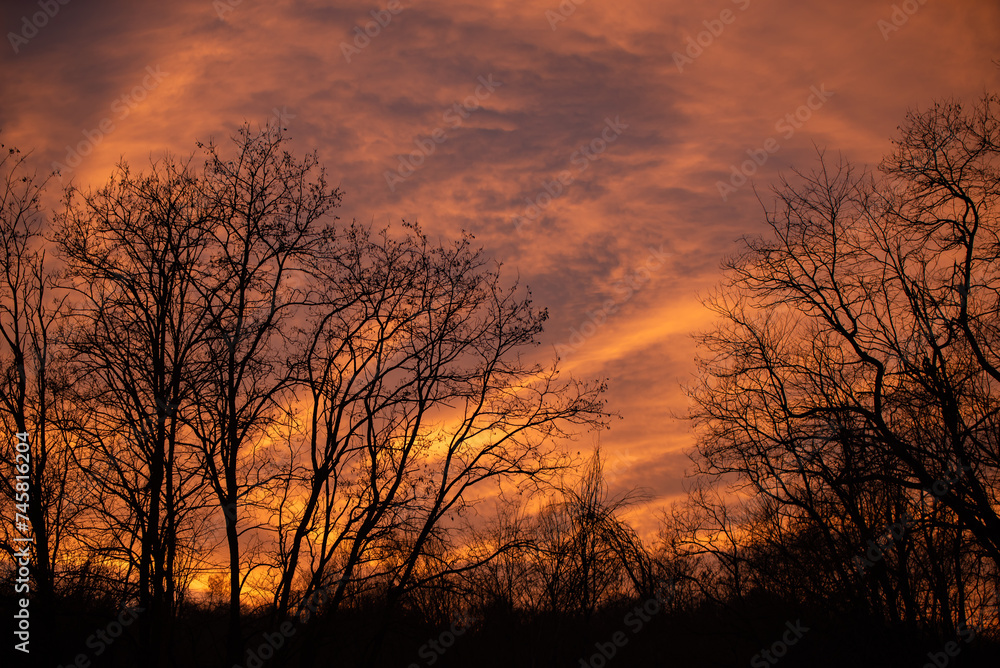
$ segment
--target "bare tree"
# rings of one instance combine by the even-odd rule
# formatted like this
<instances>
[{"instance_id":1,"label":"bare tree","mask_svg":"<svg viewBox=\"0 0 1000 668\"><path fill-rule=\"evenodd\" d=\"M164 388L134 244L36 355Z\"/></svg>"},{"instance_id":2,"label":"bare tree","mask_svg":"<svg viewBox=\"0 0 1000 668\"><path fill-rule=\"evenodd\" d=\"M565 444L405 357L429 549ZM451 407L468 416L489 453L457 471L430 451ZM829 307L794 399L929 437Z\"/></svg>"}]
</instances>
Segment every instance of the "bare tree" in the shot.
<instances>
[{"instance_id":1,"label":"bare tree","mask_svg":"<svg viewBox=\"0 0 1000 668\"><path fill-rule=\"evenodd\" d=\"M1 439L0 456L20 474L0 477L0 488L9 510L8 517L25 517L14 524L33 537L32 543L16 543L8 525L3 526L2 547L10 556L28 545L32 553L32 573L39 599L37 648L45 656L50 645L45 638L52 628L56 564L63 553L65 528L72 523L73 501L67 492L71 485L68 452L54 428L61 380L55 359L54 331L63 313L61 301L54 296L53 273L42 244L45 221L41 201L47 180L28 170L27 157L17 149L0 146L0 184L0 420L6 435ZM15 452L16 432L31 445L27 453Z\"/></svg>"},{"instance_id":2,"label":"bare tree","mask_svg":"<svg viewBox=\"0 0 1000 668\"><path fill-rule=\"evenodd\" d=\"M487 484L533 484L561 467L557 440L568 435L568 426L600 424L603 414L602 387L561 380L556 370L521 362L517 352L532 343L547 315L532 308L530 297L518 295L517 285L503 287L500 275L467 237L450 245L433 245L414 227L400 239L353 226L344 231L316 269L316 281L324 291L305 332L309 339L301 354L301 384L310 402L304 442L291 454L292 468L301 472L288 483L302 488L298 512L280 515L282 577L275 599L280 615L288 612L296 583L302 596L331 587L330 608L337 607L352 581L373 580L385 582L387 616L409 591L476 565L465 560L445 560L434 555Z\"/></svg>"},{"instance_id":3,"label":"bare tree","mask_svg":"<svg viewBox=\"0 0 1000 668\"><path fill-rule=\"evenodd\" d=\"M652 566L649 556L638 535L621 516L626 509L640 499L641 495L634 491L617 496L611 496L603 476L603 462L600 449L596 449L578 480L561 486L557 497L541 510L538 517L538 568L543 589L551 610L575 611L588 620L601 604L633 595L649 597L653 592Z\"/></svg>"},{"instance_id":4,"label":"bare tree","mask_svg":"<svg viewBox=\"0 0 1000 668\"><path fill-rule=\"evenodd\" d=\"M0 299L0 333L5 343L0 400L4 421L23 433L32 424L41 441L31 473L32 494L44 501L32 509L44 595L52 597L61 546L72 545L74 566L65 568L67 592L103 581L113 603L139 602L141 653L153 667L174 655L178 615L196 575L204 575L216 598L225 590L229 623L226 662L243 662L245 591L272 601L274 617L283 621L317 593L331 612L352 596L379 602L370 661L394 616L410 602L441 612L453 608L460 581L513 555L527 543L518 531L471 550L476 527L469 517L499 489L540 489L568 465L560 441L606 422L602 384L565 379L556 367L524 360L548 316L519 284L508 282L468 234L450 243L431 243L416 225L405 224L400 233L332 223L341 193L328 186L315 154L296 160L279 130L243 128L234 137L235 155L208 143L204 169L167 155L142 174L121 163L104 186L84 191L69 187L52 235L64 265L56 285L35 245L44 230L38 199L43 184L16 177L23 165L14 152L6 170L2 248L6 281ZM635 534L606 517L593 526L637 590L649 588L650 568ZM320 643L306 641L303 664L313 660ZM596 561L590 560L587 587L599 579ZM597 482L589 502L608 501ZM53 348L59 351L59 373L54 377ZM66 301L49 304L56 287ZM604 594L587 597L590 610Z\"/></svg>"},{"instance_id":5,"label":"bare tree","mask_svg":"<svg viewBox=\"0 0 1000 668\"><path fill-rule=\"evenodd\" d=\"M88 406L88 413L73 427L80 444L78 460L95 486L95 523L90 534L97 552L127 564L138 572L137 595L144 612L141 618L150 664L156 665L162 652L170 646L170 622L176 611L178 550L191 549L197 541L187 520L204 506L202 481L190 447L185 447L185 414L196 410L188 389L197 382L207 329L213 314L199 301L201 286L210 283L208 262L209 216L198 182L187 165L166 159L146 175L132 173L127 165L121 165L105 187L84 194L69 191L66 212L59 217L56 237L67 264L67 285L74 293L72 321L64 330L64 342L73 355L77 401Z\"/></svg>"},{"instance_id":6,"label":"bare tree","mask_svg":"<svg viewBox=\"0 0 1000 668\"><path fill-rule=\"evenodd\" d=\"M208 221L211 236L204 241L213 270L199 286L201 303L210 317L206 335L206 373L191 390L200 408L190 418L207 476L223 518L228 555L230 603L228 662L239 663L243 661L243 634L241 622L241 592L255 565L244 558L260 551L263 538L255 533L262 523L253 514L275 470L269 462L271 450L264 444L275 435L268 429L281 421L291 397L292 358L295 347L292 324L319 288L311 284L318 278L310 272L317 255L332 236L330 211L340 203L340 191L329 188L313 154L300 161L287 152L280 128L265 127L256 132L245 126L234 135L235 157L221 156L215 144L204 146L208 158L200 186L211 211ZM257 542L241 546L241 538Z\"/></svg>"},{"instance_id":7,"label":"bare tree","mask_svg":"<svg viewBox=\"0 0 1000 668\"><path fill-rule=\"evenodd\" d=\"M512 618L518 614L538 612L544 604L535 561L538 546L535 517L527 511L527 503L531 497L520 492L510 498L498 498L493 516L475 528L466 544L479 566L465 574L463 592L475 608L496 619Z\"/></svg>"},{"instance_id":8,"label":"bare tree","mask_svg":"<svg viewBox=\"0 0 1000 668\"><path fill-rule=\"evenodd\" d=\"M875 568L890 615L899 607L912 620L923 605L912 585L919 569L935 579L936 603L955 610L945 625L964 624L967 610L955 603L956 582L966 582L960 555L969 545L957 538L966 531L996 568L1000 561L998 422L1000 259L1000 162L997 96L987 95L970 111L951 101L908 115L893 153L883 161L881 176L822 159L818 170L780 185L776 207L766 213L773 237L747 239L747 250L726 264L728 280L710 303L722 319L718 328L701 337L703 381L691 392L697 403L694 416L703 429L697 457L704 472L736 477L738 488L768 497L772 544L789 546L790 534L777 541L772 538L802 522L816 532L817 547L841 560L832 566L843 584L852 581L843 559L891 525L911 516L913 531L926 540L938 525L952 528L929 543L904 539ZM944 549L959 569L934 573L925 568Z\"/></svg>"}]
</instances>

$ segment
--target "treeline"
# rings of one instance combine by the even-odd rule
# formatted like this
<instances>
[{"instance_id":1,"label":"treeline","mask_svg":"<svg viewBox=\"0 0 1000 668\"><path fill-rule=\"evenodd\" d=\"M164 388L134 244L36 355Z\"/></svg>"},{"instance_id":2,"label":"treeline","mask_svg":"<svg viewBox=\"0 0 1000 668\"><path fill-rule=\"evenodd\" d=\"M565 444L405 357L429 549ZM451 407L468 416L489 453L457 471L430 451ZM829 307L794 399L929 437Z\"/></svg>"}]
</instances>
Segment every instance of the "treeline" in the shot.
<instances>
[{"instance_id":1,"label":"treeline","mask_svg":"<svg viewBox=\"0 0 1000 668\"><path fill-rule=\"evenodd\" d=\"M695 460L699 476L687 504L673 514L673 530L709 563L726 584L725 599L762 591L783 601L808 601L846 618L859 614L885 627L940 634L942 646L955 641L944 663L966 662L971 637L997 636L1000 599L1000 240L1000 130L997 95L987 95L969 110L953 101L909 113L877 173L820 155L819 167L782 182L766 215L769 235L747 238L744 251L726 262L726 281L708 301L720 324L700 337L699 381L689 388L700 433Z\"/></svg>"},{"instance_id":2,"label":"treeline","mask_svg":"<svg viewBox=\"0 0 1000 668\"><path fill-rule=\"evenodd\" d=\"M526 362L547 315L466 237L434 244L413 224L397 234L336 221L341 192L329 186L315 155L295 158L275 129L241 129L229 151L203 144L204 165L167 157L138 174L122 163L99 190L66 190L58 214L45 215L44 187L15 148L3 156L0 200L0 416L8 433L0 455L14 465L16 433L27 433L31 450L25 502L10 468L0 479L4 507L0 545L11 558L4 599L14 611L20 512L31 526L32 656L41 665L321 666L664 665L992 665L996 660L1000 542L998 386L1000 363L1000 168L995 95L968 111L948 102L909 115L878 174L821 159L819 169L780 184L767 237L747 238L746 250L726 264L726 281L709 301L720 323L700 337L699 381L689 388L697 434L690 495L662 513L659 535L641 538L626 519L643 494L610 492L599 451L585 461L565 455L564 439L608 423L601 384L564 379L557 367Z\"/></svg>"},{"instance_id":3,"label":"treeline","mask_svg":"<svg viewBox=\"0 0 1000 668\"><path fill-rule=\"evenodd\" d=\"M105 186L90 191L66 190L62 209L48 223L41 208L45 182L28 173L21 154L12 148L4 157L2 256L2 418L9 433L26 432L31 444L27 516L34 536L33 576L38 605L37 638L51 628L60 593L80 587L143 610L134 625L146 663L171 656L177 622L197 578L222 571L214 583L227 601L227 663L244 661L244 607L267 606L276 622L288 618L300 601L323 589L330 611L352 597L379 590L389 611L414 589L449 572L472 568L489 555L440 559L442 545L452 545L476 496L487 486L542 481L565 465L555 443L569 427L600 424L605 418L600 385L563 380L555 369L522 362L517 352L532 343L546 317L516 285L508 285L467 236L453 243L433 244L413 225L400 237L334 222L341 193L328 185L314 155L296 160L279 131L242 129L225 157L214 145L204 146L205 166L167 157L140 174L121 164ZM15 517L15 477L4 475L5 517ZM14 552L16 528L7 521L0 530L9 555Z\"/></svg>"}]
</instances>

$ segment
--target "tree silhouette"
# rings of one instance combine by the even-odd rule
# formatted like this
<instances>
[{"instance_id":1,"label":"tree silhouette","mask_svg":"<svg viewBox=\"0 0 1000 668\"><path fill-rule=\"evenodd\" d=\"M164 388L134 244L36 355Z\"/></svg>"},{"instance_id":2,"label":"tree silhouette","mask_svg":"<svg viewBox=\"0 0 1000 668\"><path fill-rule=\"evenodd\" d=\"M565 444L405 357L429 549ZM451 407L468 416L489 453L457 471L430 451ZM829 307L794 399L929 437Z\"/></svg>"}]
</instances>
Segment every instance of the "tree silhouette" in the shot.
<instances>
[{"instance_id":1,"label":"tree silhouette","mask_svg":"<svg viewBox=\"0 0 1000 668\"><path fill-rule=\"evenodd\" d=\"M112 665L323 665L332 659L343 665L593 665L616 656L621 665L661 665L666 654L680 665L733 665L774 644L773 629L800 616L811 635L794 652L809 665L834 665L863 650L869 662L893 666L957 638L970 665L983 656L996 629L1000 556L1000 273L1000 128L995 94L971 107L948 101L908 115L878 173L820 154L818 168L781 181L765 214L771 234L745 239L745 249L724 264L726 280L708 301L720 322L700 336L699 381L689 389L698 436L689 495L664 514L655 543L632 527L627 514L645 496L635 490L611 493L599 447L588 460L565 449L579 431L607 425L603 382L577 381L531 353L549 315L468 235L432 241L416 222L379 229L335 217L344 194L329 184L316 154L296 158L282 129L241 127L226 144L199 144L202 162L166 155L139 173L123 161L100 188L66 190L59 215L44 216L44 186L15 149L0 157L0 419L7 430L32 436L28 523L34 535L32 584L48 664L75 662L99 626L135 605L139 615L101 659ZM11 476L0 477L1 508L12 517L22 490ZM13 556L17 528L2 524L0 547ZM0 606L14 598L9 570ZM0 456L15 461L10 439L2 441Z\"/></svg>"},{"instance_id":2,"label":"tree silhouette","mask_svg":"<svg viewBox=\"0 0 1000 668\"><path fill-rule=\"evenodd\" d=\"M13 436L3 438L0 453L4 461L12 463L15 475L0 477L0 491L3 495L5 516L16 520L20 513L23 522L6 523L0 531L0 545L9 556L30 547L33 579L37 587L39 608L35 615L41 629L35 645L47 660L48 639L53 632L56 568L65 553L67 529L73 524L77 508L71 493L69 451L57 427L62 409L62 372L56 357L55 332L65 311L54 285L52 263L46 256L44 245L45 218L41 200L48 180L28 170L27 159L17 148L0 146L0 279L0 422L8 435L21 434L30 447L27 453L17 453ZM29 534L34 538L32 543L18 542Z\"/></svg>"},{"instance_id":3,"label":"tree silhouette","mask_svg":"<svg viewBox=\"0 0 1000 668\"><path fill-rule=\"evenodd\" d=\"M766 214L773 236L747 239L747 250L726 264L728 280L709 303L722 318L719 326L702 337L701 381L692 391L695 418L702 427L697 459L703 472L732 479L736 490L751 491L737 545L756 550L757 572L768 588L830 590L829 582L810 582L811 558L820 557L839 588L860 597L892 619L933 619L949 630L996 613L996 601L974 601L976 558L990 558L989 579L1000 563L997 443L1000 281L997 271L1000 234L1000 137L996 96L987 95L970 111L951 101L909 114L879 176L841 162L831 165L821 153L819 168L777 188L777 206ZM910 529L868 564L875 576L859 578L852 557L904 519ZM802 560L785 585L765 560L779 557Z\"/></svg>"},{"instance_id":4,"label":"tree silhouette","mask_svg":"<svg viewBox=\"0 0 1000 668\"><path fill-rule=\"evenodd\" d=\"M567 463L557 443L575 430L604 424L603 384L562 379L556 367L523 362L519 353L534 344L547 316L516 283L509 284L467 234L453 242L431 243L416 225L405 225L401 234L335 223L341 192L328 186L315 154L297 160L280 129L242 127L229 148L203 143L204 167L166 155L142 174L121 163L104 186L84 191L70 187L51 233L63 264L58 288L68 295L63 310L45 304L51 280L34 245L45 231L38 214L41 184L15 180L21 165L14 153L4 196L7 287L0 324L9 352L0 399L14 429L42 432L41 463L53 410L60 417L51 430L61 458L32 473L33 492L49 503L33 506L44 593L52 596L55 553L64 534L51 525L53 513L68 521L81 578L98 571L120 579L114 605L138 604L141 651L149 666L176 660L179 621L195 578L210 584L214 597L228 593L225 661L231 666L246 660L245 612L265 609L272 624L297 619L305 602L321 597L324 614L334 615L343 601L374 595L381 601L369 649L370 661L404 602L439 583L470 572L496 555L458 555L471 529L463 520L492 485L543 485ZM60 391L66 405L53 403L48 373L51 347L66 362ZM306 625L303 664L323 646L313 622ZM90 489L78 507L59 493L80 484Z\"/></svg>"}]
</instances>

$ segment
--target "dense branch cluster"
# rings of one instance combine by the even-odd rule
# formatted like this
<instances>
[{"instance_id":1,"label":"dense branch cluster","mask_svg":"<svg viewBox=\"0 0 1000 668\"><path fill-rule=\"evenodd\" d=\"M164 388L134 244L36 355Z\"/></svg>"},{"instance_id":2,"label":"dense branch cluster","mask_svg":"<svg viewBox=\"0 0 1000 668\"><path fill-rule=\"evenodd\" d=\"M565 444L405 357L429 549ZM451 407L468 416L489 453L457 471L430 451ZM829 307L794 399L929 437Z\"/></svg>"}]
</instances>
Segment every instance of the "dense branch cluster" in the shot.
<instances>
[{"instance_id":1,"label":"dense branch cluster","mask_svg":"<svg viewBox=\"0 0 1000 668\"><path fill-rule=\"evenodd\" d=\"M327 610L366 593L378 592L389 610L417 587L476 566L475 554L456 552L472 504L512 485L540 485L565 466L558 440L605 420L602 384L562 380L557 369L522 361L547 318L516 285L505 287L499 271L467 237L435 246L412 224L398 237L354 224L335 224L341 193L328 185L314 154L299 161L286 151L280 131L243 129L236 136L233 156L207 144L204 168L167 157L140 174L121 164L104 187L88 192L67 190L63 209L48 225L41 210L42 183L27 175L21 155L13 150L4 157L2 336L2 417L8 432L28 432L33 445L31 493L39 594L50 599L73 579L142 609L143 644L155 658L173 643L172 625L196 583L208 579L228 601L230 661L243 661L243 610L257 605L277 620L289 618L304 601L322 591ZM5 500L14 502L13 481L4 477ZM2 543L12 553L11 526Z\"/></svg>"},{"instance_id":2,"label":"dense branch cluster","mask_svg":"<svg viewBox=\"0 0 1000 668\"><path fill-rule=\"evenodd\" d=\"M762 590L795 600L821 600L837 610L856 611L893 623L961 631L965 626L996 629L1000 587L1000 272L1000 126L997 96L988 95L972 109L946 102L908 116L892 151L876 174L821 157L819 169L782 182L774 208L766 216L773 235L748 239L745 251L727 263L727 281L709 301L720 317L720 326L702 336L701 381L690 390L701 431L695 460L704 474L688 506L678 512L690 552L717 565L729 592L741 597Z\"/></svg>"}]
</instances>

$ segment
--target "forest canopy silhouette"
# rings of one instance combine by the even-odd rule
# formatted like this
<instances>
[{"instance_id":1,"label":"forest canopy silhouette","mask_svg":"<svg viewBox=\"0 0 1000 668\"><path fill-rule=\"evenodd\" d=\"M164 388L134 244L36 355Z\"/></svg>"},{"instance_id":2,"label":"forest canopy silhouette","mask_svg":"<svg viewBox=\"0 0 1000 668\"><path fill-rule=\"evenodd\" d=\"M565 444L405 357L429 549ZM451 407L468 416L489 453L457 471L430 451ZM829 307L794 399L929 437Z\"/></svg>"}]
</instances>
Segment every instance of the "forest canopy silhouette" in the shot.
<instances>
[{"instance_id":1,"label":"forest canopy silhouette","mask_svg":"<svg viewBox=\"0 0 1000 668\"><path fill-rule=\"evenodd\" d=\"M452 665L723 665L918 665L939 654L969 666L996 656L1000 594L1000 217L1000 98L989 93L969 109L948 100L908 114L878 171L820 154L817 168L782 179L764 213L769 234L750 238L725 267L726 280L706 302L719 320L700 336L699 378L687 388L698 436L688 497L663 511L657 536L639 535L626 514L648 500L639 489L612 494L601 452L572 456L566 442L611 423L604 381L570 378L536 346L548 314L469 236L434 242L414 222L383 230L336 218L344 193L329 184L316 152L296 158L280 128L243 126L223 145L199 143L200 159L165 156L139 172L123 161L99 188L67 187L51 213L45 204L51 184L16 147L0 157L0 413L7 434L26 434L31 447L23 478L0 476L3 517L24 516L24 524L1 523L4 610L14 611L18 594L18 536L30 533L32 647L42 664L184 666ZM15 463L18 440L6 438L0 456Z\"/></svg>"}]
</instances>

